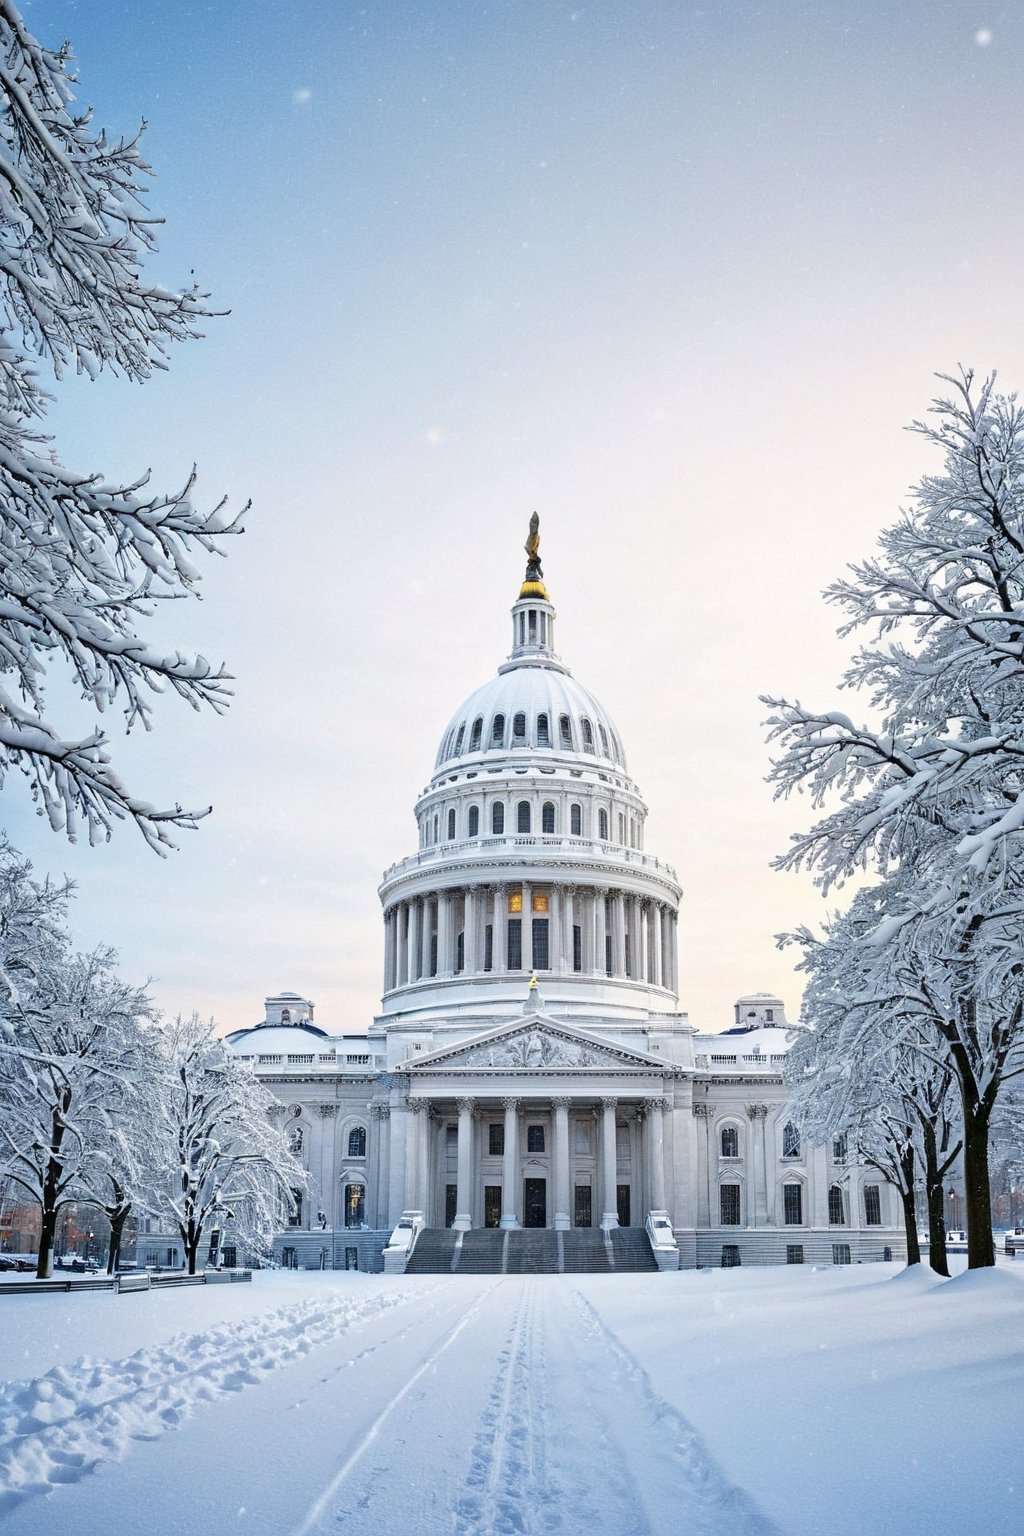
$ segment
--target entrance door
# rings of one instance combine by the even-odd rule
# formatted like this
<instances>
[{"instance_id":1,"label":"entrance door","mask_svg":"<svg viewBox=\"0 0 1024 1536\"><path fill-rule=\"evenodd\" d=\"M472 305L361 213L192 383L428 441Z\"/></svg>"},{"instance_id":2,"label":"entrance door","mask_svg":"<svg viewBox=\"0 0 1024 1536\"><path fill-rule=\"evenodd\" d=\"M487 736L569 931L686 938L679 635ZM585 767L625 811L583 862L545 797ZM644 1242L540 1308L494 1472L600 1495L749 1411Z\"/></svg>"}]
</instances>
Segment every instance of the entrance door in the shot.
<instances>
[{"instance_id":1,"label":"entrance door","mask_svg":"<svg viewBox=\"0 0 1024 1536\"><path fill-rule=\"evenodd\" d=\"M630 1224L630 1185L620 1183L617 1187L617 1214L619 1226L628 1228Z\"/></svg>"},{"instance_id":2,"label":"entrance door","mask_svg":"<svg viewBox=\"0 0 1024 1536\"><path fill-rule=\"evenodd\" d=\"M524 1201L524 1226L528 1228L546 1228L546 1179L529 1178L525 1180Z\"/></svg>"},{"instance_id":3,"label":"entrance door","mask_svg":"<svg viewBox=\"0 0 1024 1536\"><path fill-rule=\"evenodd\" d=\"M445 1228L451 1228L457 1213L457 1184L446 1184L445 1195Z\"/></svg>"},{"instance_id":4,"label":"entrance door","mask_svg":"<svg viewBox=\"0 0 1024 1536\"><path fill-rule=\"evenodd\" d=\"M500 1224L501 1210L501 1186L485 1185L484 1192L484 1225L488 1228L498 1228Z\"/></svg>"},{"instance_id":5,"label":"entrance door","mask_svg":"<svg viewBox=\"0 0 1024 1536\"><path fill-rule=\"evenodd\" d=\"M592 1197L590 1185L576 1185L574 1192L574 1226L588 1228L592 1226Z\"/></svg>"}]
</instances>

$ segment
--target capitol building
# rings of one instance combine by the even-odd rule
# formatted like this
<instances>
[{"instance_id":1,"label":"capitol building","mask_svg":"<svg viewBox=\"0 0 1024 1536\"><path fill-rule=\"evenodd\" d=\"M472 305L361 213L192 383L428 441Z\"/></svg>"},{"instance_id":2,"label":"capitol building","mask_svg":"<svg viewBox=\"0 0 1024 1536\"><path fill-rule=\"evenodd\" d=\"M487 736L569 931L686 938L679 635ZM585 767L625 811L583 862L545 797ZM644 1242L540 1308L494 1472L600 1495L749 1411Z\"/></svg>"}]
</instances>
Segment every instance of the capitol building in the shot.
<instances>
[{"instance_id":1,"label":"capitol building","mask_svg":"<svg viewBox=\"0 0 1024 1536\"><path fill-rule=\"evenodd\" d=\"M741 997L722 1033L697 1034L679 1007L678 937L681 891L674 868L645 848L646 805L630 773L622 737L603 703L574 677L556 648L556 613L543 577L536 516L527 543L527 569L511 612L511 650L494 675L463 702L443 728L431 779L415 804L416 847L383 876L383 992L381 1010L363 1034L337 1034L315 1022L314 1002L291 992L266 999L264 1020L228 1040L271 1090L291 1145L310 1172L310 1185L274 1245L281 1260L301 1266L474 1271L664 1268L775 1263L847 1263L906 1256L896 1191L843 1145L809 1146L788 1118L782 1073L789 1031L781 999L761 993Z\"/></svg>"}]
</instances>

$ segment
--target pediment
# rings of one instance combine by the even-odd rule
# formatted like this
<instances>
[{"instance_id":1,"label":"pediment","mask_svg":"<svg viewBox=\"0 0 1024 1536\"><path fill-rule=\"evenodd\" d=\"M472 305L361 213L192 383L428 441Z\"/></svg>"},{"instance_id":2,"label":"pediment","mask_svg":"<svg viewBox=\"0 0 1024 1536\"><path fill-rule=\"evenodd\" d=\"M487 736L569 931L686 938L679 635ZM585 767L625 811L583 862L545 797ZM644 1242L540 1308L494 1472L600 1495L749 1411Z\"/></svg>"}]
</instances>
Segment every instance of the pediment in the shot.
<instances>
[{"instance_id":1,"label":"pediment","mask_svg":"<svg viewBox=\"0 0 1024 1536\"><path fill-rule=\"evenodd\" d=\"M581 1033L538 1013L404 1064L399 1069L415 1076L438 1071L459 1071L546 1072L568 1070L621 1072L625 1070L665 1073L669 1065L661 1059Z\"/></svg>"}]
</instances>

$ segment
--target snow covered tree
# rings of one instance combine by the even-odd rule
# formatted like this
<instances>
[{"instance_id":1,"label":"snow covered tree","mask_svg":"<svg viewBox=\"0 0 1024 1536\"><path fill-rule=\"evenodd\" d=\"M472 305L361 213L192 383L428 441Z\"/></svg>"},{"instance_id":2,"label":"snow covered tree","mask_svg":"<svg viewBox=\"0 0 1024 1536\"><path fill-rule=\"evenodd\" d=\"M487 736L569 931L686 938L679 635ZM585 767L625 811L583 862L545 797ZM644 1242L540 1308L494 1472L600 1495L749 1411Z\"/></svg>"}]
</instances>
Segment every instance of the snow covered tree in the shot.
<instances>
[{"instance_id":1,"label":"snow covered tree","mask_svg":"<svg viewBox=\"0 0 1024 1536\"><path fill-rule=\"evenodd\" d=\"M992 1264L987 1147L991 1115L1001 1084L1022 1068L1021 938L1024 916L1024 419L1015 397L996 394L992 377L977 390L967 370L949 382L954 393L932 404L937 422L913 426L944 453L943 473L920 481L912 508L880 536L881 556L856 567L826 594L849 614L843 633L865 625L877 630L877 641L859 650L842 683L866 691L881 717L876 726L856 724L848 714L769 698L771 739L783 746L770 774L780 796L806 788L819 810L836 797L840 803L797 837L778 867L810 866L824 889L868 864L884 877L901 871L918 887L918 901L887 922L876 938L899 946L907 982L921 990L936 1016L962 1100L970 1265Z\"/></svg>"},{"instance_id":2,"label":"snow covered tree","mask_svg":"<svg viewBox=\"0 0 1024 1536\"><path fill-rule=\"evenodd\" d=\"M131 794L111 765L102 730L62 730L47 717L45 683L51 668L72 678L84 700L100 715L120 705L128 727L151 724L152 695L172 690L193 707L226 707L228 675L204 658L146 644L139 631L158 603L191 594L198 579L191 552L218 550L223 535L239 530L220 505L205 513L192 505L192 479L176 494L150 493L144 479L121 485L65 468L48 447L40 425L48 402L37 368L42 362L58 379L70 369L95 377L105 367L140 382L165 365L170 343L195 337L210 308L195 285L179 293L142 281L141 262L154 245L154 221L141 199L147 170L136 140L109 139L91 126L89 113L74 111L68 47L54 53L32 38L10 0L0 0L0 780L12 767L24 772L52 825L74 839L83 822L91 840L108 836L115 822L130 818L157 851L172 845L171 828L190 826L206 811L160 810Z\"/></svg>"},{"instance_id":3,"label":"snow covered tree","mask_svg":"<svg viewBox=\"0 0 1024 1536\"><path fill-rule=\"evenodd\" d=\"M166 1161L164 1199L184 1242L188 1272L194 1274L204 1232L230 1208L241 1236L260 1247L280 1224L281 1210L290 1207L293 1190L305 1190L309 1177L269 1118L276 1101L245 1064L228 1052L215 1034L213 1023L193 1016L186 1020L179 1017L163 1034L165 1087L161 1094L160 1140Z\"/></svg>"}]
</instances>

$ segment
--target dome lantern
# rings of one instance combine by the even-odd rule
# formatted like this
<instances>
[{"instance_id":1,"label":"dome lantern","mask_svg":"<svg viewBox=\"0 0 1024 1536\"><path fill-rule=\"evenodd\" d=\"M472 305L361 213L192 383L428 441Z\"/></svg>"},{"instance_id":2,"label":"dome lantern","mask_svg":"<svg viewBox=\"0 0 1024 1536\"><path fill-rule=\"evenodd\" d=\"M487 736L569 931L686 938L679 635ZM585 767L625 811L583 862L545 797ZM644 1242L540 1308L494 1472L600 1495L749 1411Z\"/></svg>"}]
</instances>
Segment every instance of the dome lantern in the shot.
<instances>
[{"instance_id":1,"label":"dome lantern","mask_svg":"<svg viewBox=\"0 0 1024 1536\"><path fill-rule=\"evenodd\" d=\"M509 663L556 661L553 640L555 611L544 583L539 551L539 515L535 512L531 515L528 538L524 547L528 557L525 575L520 590L519 597L512 610L513 630L513 646L509 658Z\"/></svg>"}]
</instances>

